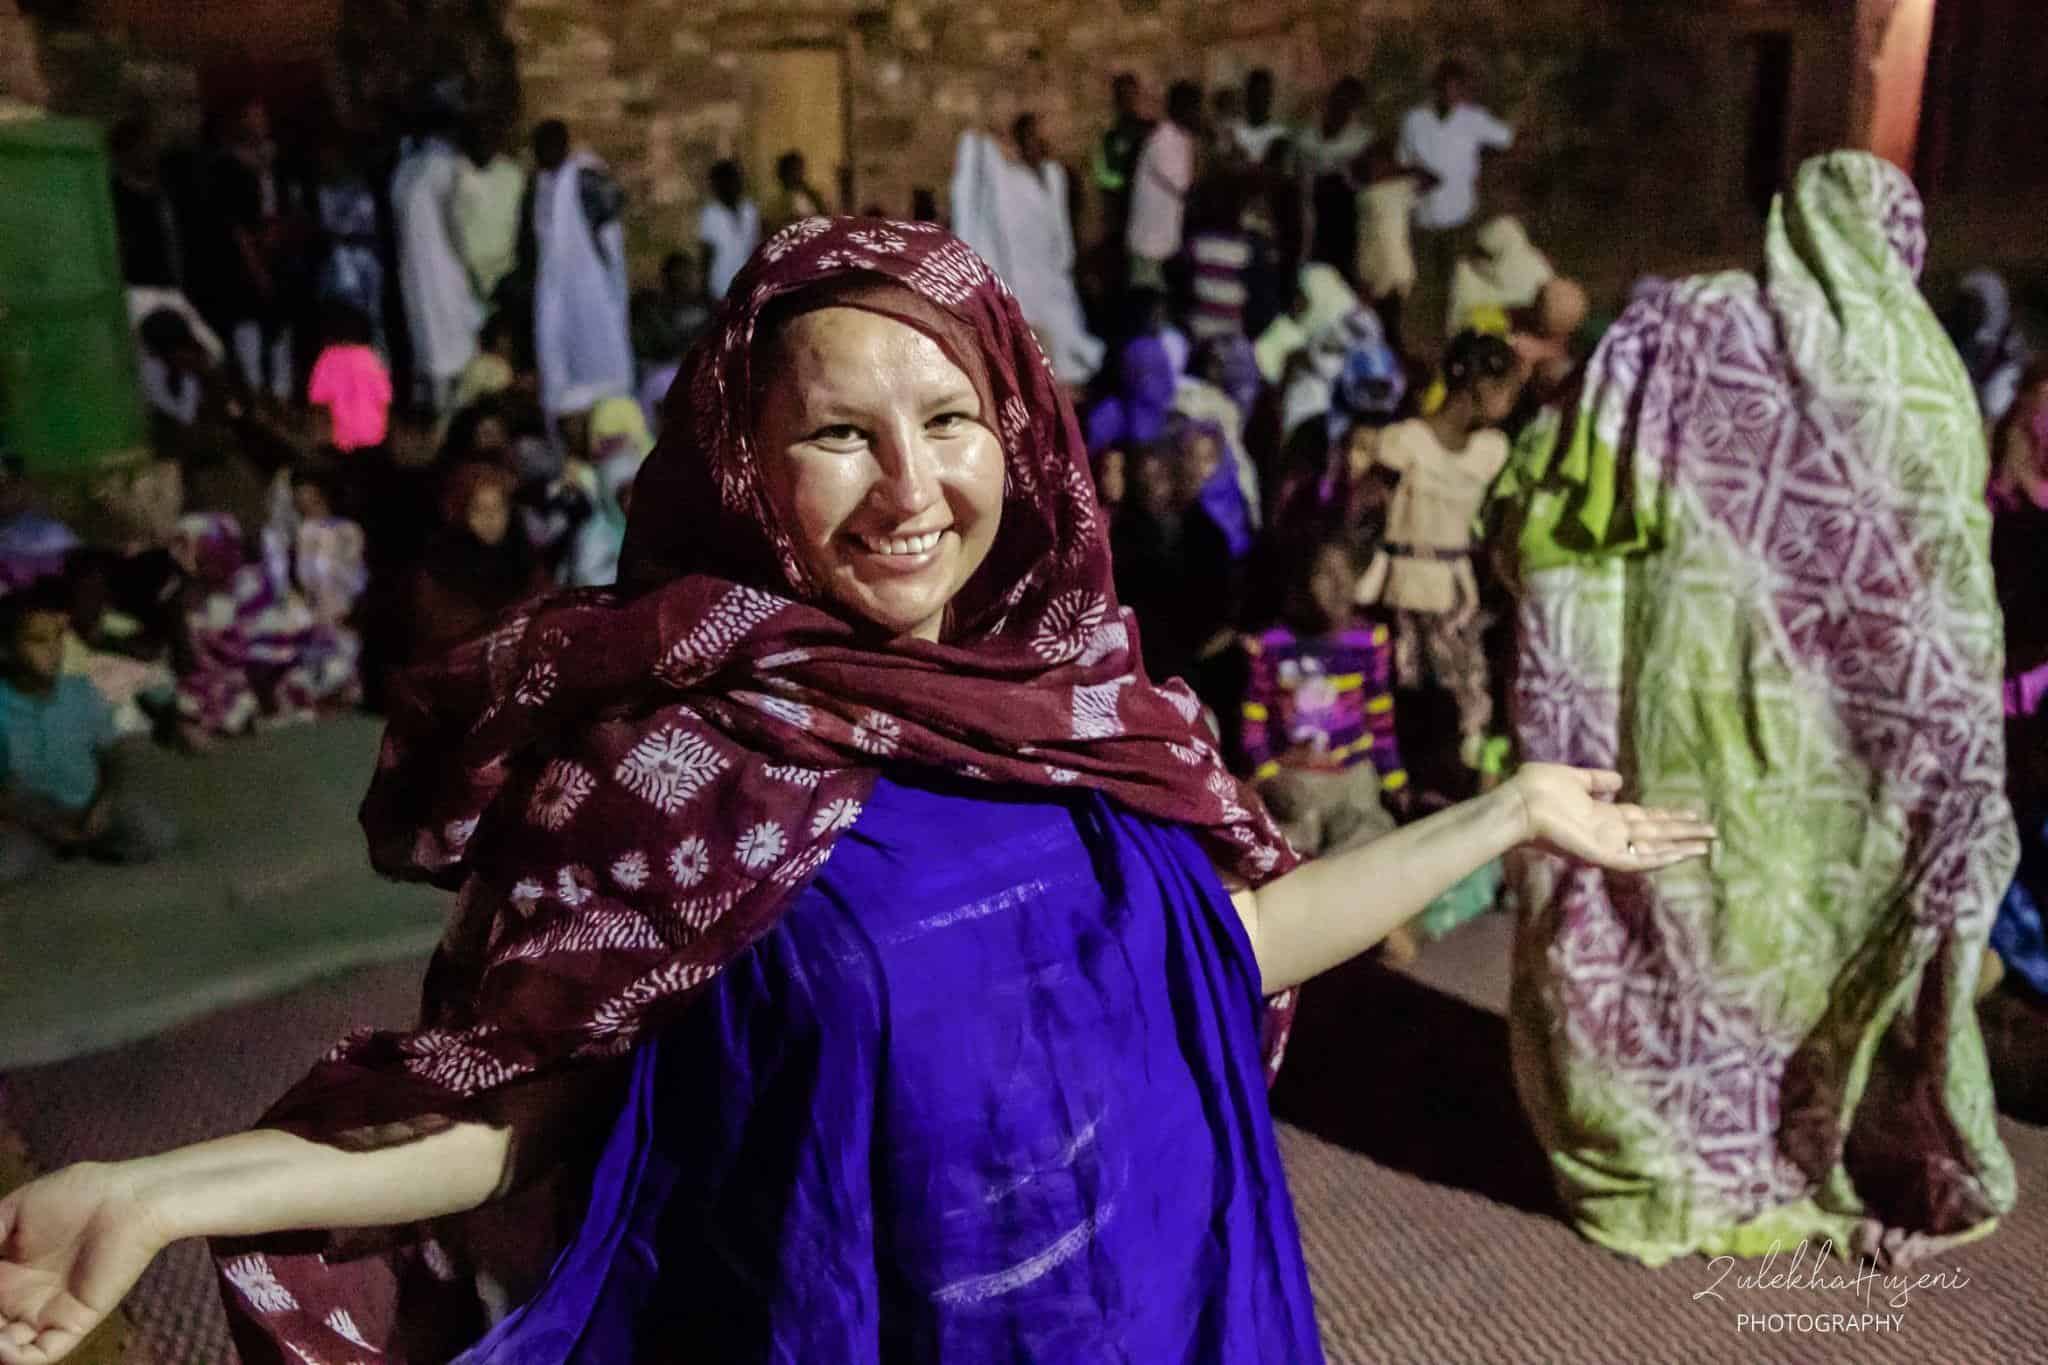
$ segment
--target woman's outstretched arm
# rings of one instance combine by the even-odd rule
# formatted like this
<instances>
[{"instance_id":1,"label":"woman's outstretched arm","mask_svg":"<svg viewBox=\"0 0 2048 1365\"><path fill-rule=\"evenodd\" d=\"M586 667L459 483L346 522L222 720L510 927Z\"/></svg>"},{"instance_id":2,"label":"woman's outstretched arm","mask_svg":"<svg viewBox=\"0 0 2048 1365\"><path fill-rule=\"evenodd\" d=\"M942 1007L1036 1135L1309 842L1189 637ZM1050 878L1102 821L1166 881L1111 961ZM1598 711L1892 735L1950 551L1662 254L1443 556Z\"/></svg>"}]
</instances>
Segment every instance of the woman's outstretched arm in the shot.
<instances>
[{"instance_id":1,"label":"woman's outstretched arm","mask_svg":"<svg viewBox=\"0 0 2048 1365\"><path fill-rule=\"evenodd\" d=\"M1611 803L1622 782L1617 774L1532 763L1490 794L1451 808L1346 853L1312 861L1254 892L1238 891L1232 897L1250 936L1267 995L1291 988L1368 949L1475 870L1519 845L1535 843L1565 855L1618 871L1649 873L1708 853L1716 834L1710 825L1693 815Z\"/></svg>"},{"instance_id":2,"label":"woman's outstretched arm","mask_svg":"<svg viewBox=\"0 0 2048 1365\"><path fill-rule=\"evenodd\" d=\"M276 1129L259 1129L129 1161L77 1164L29 1184L0 1201L0 1365L50 1365L62 1359L117 1306L158 1251L186 1237L252 1236L300 1229L380 1227L425 1221L474 1209L545 1169L588 1120L615 1112L601 1101L617 1076L608 1068L587 1068L512 1088L492 1103L487 1121L457 1123L432 1135L363 1152L338 1149Z\"/></svg>"}]
</instances>

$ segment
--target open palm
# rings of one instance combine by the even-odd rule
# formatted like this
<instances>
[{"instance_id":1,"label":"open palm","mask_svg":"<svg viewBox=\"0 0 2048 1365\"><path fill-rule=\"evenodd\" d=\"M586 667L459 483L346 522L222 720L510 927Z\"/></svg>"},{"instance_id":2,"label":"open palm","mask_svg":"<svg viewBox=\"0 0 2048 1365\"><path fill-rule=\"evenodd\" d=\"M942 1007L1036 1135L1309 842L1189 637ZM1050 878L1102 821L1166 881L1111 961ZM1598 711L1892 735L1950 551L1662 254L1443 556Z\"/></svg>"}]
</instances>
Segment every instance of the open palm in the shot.
<instances>
[{"instance_id":1,"label":"open palm","mask_svg":"<svg viewBox=\"0 0 2048 1365\"><path fill-rule=\"evenodd\" d=\"M113 1173L114 1167L82 1163L33 1182L0 1201L0 1365L49 1365L64 1358L116 1308L164 1243L155 1222Z\"/></svg>"},{"instance_id":2,"label":"open palm","mask_svg":"<svg viewBox=\"0 0 2048 1365\"><path fill-rule=\"evenodd\" d=\"M1613 802L1624 782L1618 774L1547 764L1529 764L1519 770L1511 783L1525 802L1530 839L1549 851L1615 871L1652 872L1708 854L1717 836L1712 825L1692 814Z\"/></svg>"}]
</instances>

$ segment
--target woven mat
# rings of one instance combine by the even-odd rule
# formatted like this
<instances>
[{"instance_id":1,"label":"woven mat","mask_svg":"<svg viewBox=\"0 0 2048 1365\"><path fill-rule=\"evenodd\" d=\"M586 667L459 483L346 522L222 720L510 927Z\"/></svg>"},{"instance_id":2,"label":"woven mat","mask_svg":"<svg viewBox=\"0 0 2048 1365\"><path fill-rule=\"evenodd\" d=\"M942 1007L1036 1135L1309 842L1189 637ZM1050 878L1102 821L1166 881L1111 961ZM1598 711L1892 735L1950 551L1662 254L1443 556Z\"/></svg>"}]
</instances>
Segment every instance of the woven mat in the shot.
<instances>
[{"instance_id":1,"label":"woven mat","mask_svg":"<svg viewBox=\"0 0 2048 1365\"><path fill-rule=\"evenodd\" d=\"M126 1311L117 1311L68 1358L67 1365L145 1365L152 1358L135 1346L136 1333ZM0 1086L0 1199L39 1174L39 1169L30 1159L26 1141L7 1121L5 1088Z\"/></svg>"},{"instance_id":2,"label":"woven mat","mask_svg":"<svg viewBox=\"0 0 2048 1365\"><path fill-rule=\"evenodd\" d=\"M422 962L362 969L268 1001L238 1007L186 1024L160 1037L85 1059L10 1074L0 1121L11 1119L45 1169L79 1160L117 1160L244 1129L343 1034L359 1026L404 1026L414 1017ZM218 1299L212 1265L201 1242L173 1245L145 1274L125 1306L134 1328L134 1348L124 1365L225 1365L235 1359Z\"/></svg>"},{"instance_id":3,"label":"woven mat","mask_svg":"<svg viewBox=\"0 0 2048 1365\"><path fill-rule=\"evenodd\" d=\"M2048 1361L2037 1315L2048 1251L2048 1129L2005 1121L2001 1127L2020 1171L2022 1204L1993 1237L1952 1257L1968 1284L1913 1294L1895 1333L1738 1333L1736 1313L1861 1311L1837 1293L1723 1289L1722 1301L1693 1297L1714 1284L1714 1270L1697 1258L1653 1272L1583 1241L1554 1214L1545 1168L1509 1085L1504 1021L1505 919L1491 915L1427 950L1411 976L1354 963L1311 987L1274 1106L1331 1365L1577 1365L1862 1362L1884 1365ZM12 1077L13 1118L44 1163L124 1156L235 1129L247 1122L337 1036L356 1025L402 1023L413 1008L417 966L374 968L200 1021L145 1044ZM208 1262L196 1244L161 1258L128 1303L137 1343L159 1365L210 1365L231 1360Z\"/></svg>"}]
</instances>

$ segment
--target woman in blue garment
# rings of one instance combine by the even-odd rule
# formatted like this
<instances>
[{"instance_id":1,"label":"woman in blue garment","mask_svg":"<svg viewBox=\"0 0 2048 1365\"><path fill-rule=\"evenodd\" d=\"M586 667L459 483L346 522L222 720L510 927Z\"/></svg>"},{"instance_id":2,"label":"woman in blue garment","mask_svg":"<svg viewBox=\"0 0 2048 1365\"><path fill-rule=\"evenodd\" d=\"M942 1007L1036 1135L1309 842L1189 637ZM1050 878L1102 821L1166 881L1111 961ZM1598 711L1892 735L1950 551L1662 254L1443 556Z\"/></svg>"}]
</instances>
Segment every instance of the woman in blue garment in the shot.
<instances>
[{"instance_id":1,"label":"woman in blue garment","mask_svg":"<svg viewBox=\"0 0 2048 1365\"><path fill-rule=\"evenodd\" d=\"M541 1361L1312 1361L1320 1356L1308 1281L1266 1102L1268 999L1365 949L1475 867L1525 840L1642 873L1703 853L1712 833L1696 819L1614 803L1611 775L1531 766L1494 794L1339 858L1299 866L1254 796L1223 770L1184 687L1152 685L1116 603L1078 425L1009 295L966 248L933 228L810 219L764 245L672 396L663 442L638 483L619 591L573 592L514 618L403 686L363 818L380 868L461 888L456 917L430 972L420 1030L347 1039L251 1132L135 1162L62 1171L0 1202L0 1363L59 1360L171 1238L214 1236L238 1348L251 1365L314 1359ZM598 1151L550 1272L493 1325L476 1312L468 1244L447 1223L575 1159L579 1121L595 1118Z\"/></svg>"}]
</instances>

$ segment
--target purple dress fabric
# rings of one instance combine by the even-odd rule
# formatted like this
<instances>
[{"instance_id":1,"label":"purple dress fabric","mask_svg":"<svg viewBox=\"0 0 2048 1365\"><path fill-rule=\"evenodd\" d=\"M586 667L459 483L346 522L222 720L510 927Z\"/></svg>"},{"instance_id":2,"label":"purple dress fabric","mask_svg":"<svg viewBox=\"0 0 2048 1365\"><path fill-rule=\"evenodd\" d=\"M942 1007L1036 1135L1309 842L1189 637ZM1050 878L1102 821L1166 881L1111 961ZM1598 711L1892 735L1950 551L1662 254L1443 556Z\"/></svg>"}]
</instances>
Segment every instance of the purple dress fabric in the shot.
<instances>
[{"instance_id":1,"label":"purple dress fabric","mask_svg":"<svg viewBox=\"0 0 2048 1365\"><path fill-rule=\"evenodd\" d=\"M1321 1357L1299 1238L1267 1107L1257 1031L1263 1002L1249 945L1214 871L1186 831L1124 813L1093 792L1004 798L883 780L816 879L768 935L729 967L690 1013L640 1048L582 1228L538 1295L462 1357L462 1365L612 1365L630 1361L1315 1362Z\"/></svg>"}]
</instances>

